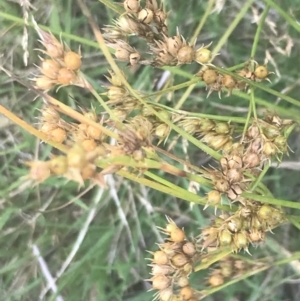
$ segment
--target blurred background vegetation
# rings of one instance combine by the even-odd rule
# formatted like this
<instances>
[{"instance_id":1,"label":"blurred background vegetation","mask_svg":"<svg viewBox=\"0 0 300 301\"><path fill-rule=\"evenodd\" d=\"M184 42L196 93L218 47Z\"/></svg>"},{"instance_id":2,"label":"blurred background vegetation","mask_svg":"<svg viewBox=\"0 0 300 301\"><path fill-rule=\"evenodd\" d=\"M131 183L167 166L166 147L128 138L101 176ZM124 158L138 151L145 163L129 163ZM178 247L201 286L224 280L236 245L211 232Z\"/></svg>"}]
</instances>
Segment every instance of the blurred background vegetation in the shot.
<instances>
[{"instance_id":1,"label":"blurred background vegetation","mask_svg":"<svg viewBox=\"0 0 300 301\"><path fill-rule=\"evenodd\" d=\"M77 244L81 232L85 235L72 261L57 282L57 295L49 291L42 300L52 300L81 301L147 301L152 299L153 292L147 292L151 285L143 280L150 277L146 250L154 250L162 238L156 227L164 225L166 213L193 236L198 236L200 228L208 224L214 210L193 206L183 201L139 185L118 176L108 176L108 189L87 186L79 189L76 183L54 178L34 187L24 178L28 171L23 162L37 158L46 160L50 153L57 152L0 115L0 301L37 301L47 282L33 253L38 250L47 264L51 274L55 275ZM75 0L32 0L27 10L39 24L48 26L54 34L62 32L76 36L64 36L63 40L75 50L80 46L83 56L83 71L96 87L99 93L104 92L103 85L108 84L105 76L109 67L94 38L88 23ZM262 31L255 59L262 64L267 56L269 60L269 69L275 72L271 77L271 88L299 99L300 83L300 35L276 9L271 8ZM25 27L28 33L28 66L24 66L24 7L28 1L16 0L12 1L0 0L0 63L24 80L31 80L36 72L35 64L39 64L38 52L34 50L39 47L38 37L31 25ZM300 300L300 262L293 262L286 265L276 266L232 285L206 298L210 301L225 300L235 301ZM218 66L228 67L242 63L249 59L258 19L267 1L255 1L228 38L214 62ZM264 182L276 198L300 201L300 136L298 126L289 139L290 155L284 158L280 168L275 164L264 178ZM0 103L28 123L37 124L42 101L26 88L0 72ZM249 101L234 95L220 99L215 92L209 98L202 84L196 86L182 107L188 111L219 115L246 116ZM175 34L177 27L185 38L191 38L207 8L208 1L189 0L185 1L164 0L165 7L170 13L168 22L170 34ZM218 0L215 5L197 40L197 45L211 43L215 46L247 1ZM283 258L300 249L299 230L287 223L268 235L266 243L256 248L251 247L252 258L270 257ZM128 76L128 82L136 89L146 93L154 92L160 79L169 72L174 85L189 80L176 72L179 68L160 69L142 66L131 68L119 64ZM78 87L68 87L52 93L58 99L73 108L99 106L94 98ZM284 101L261 90L255 94L266 102L270 111L280 113L282 118L300 118L299 109ZM199 167L215 163L195 146L189 145L186 154L184 141L178 139L172 152L183 158L188 155L191 162ZM98 0L87 0L87 4L101 28L118 16ZM277 0L277 5L292 18L300 22L299 0ZM181 89L160 99L161 103L174 107L185 91ZM167 179L187 189L194 189L187 180L166 175ZM204 287L208 271L195 274L193 280L198 287ZM192 75L200 69L197 64L179 67ZM266 110L266 106L258 104L258 112L261 117ZM76 41L77 36L90 40L89 44ZM204 187L198 193L203 196L206 192ZM173 133L169 141L177 137Z\"/></svg>"}]
</instances>

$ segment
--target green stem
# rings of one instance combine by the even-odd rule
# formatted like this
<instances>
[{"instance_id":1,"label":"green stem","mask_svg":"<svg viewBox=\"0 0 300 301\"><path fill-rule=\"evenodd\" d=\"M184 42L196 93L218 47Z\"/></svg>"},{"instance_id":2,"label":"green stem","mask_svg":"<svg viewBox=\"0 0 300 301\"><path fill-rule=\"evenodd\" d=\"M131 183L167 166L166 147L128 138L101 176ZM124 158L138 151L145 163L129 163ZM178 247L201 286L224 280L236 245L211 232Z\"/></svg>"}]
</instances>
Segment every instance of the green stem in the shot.
<instances>
[{"instance_id":1,"label":"green stem","mask_svg":"<svg viewBox=\"0 0 300 301\"><path fill-rule=\"evenodd\" d=\"M124 8L121 8L121 6L114 3L108 0L98 0L101 2L106 6L112 10L119 14L123 14L125 12Z\"/></svg>"},{"instance_id":2,"label":"green stem","mask_svg":"<svg viewBox=\"0 0 300 301\"><path fill-rule=\"evenodd\" d=\"M256 52L258 44L262 30L262 28L265 22L265 20L269 11L270 7L271 6L267 5L264 10L260 18L260 19L256 32L253 43L251 51L251 58L254 59Z\"/></svg>"},{"instance_id":3,"label":"green stem","mask_svg":"<svg viewBox=\"0 0 300 301\"><path fill-rule=\"evenodd\" d=\"M262 179L265 175L269 169L270 167L270 163L266 164L264 168L260 174L259 175L257 179L252 183L250 191L252 194L253 190L254 192L257 186L258 186Z\"/></svg>"},{"instance_id":4,"label":"green stem","mask_svg":"<svg viewBox=\"0 0 300 301\"><path fill-rule=\"evenodd\" d=\"M251 193L243 192L242 195L243 197L257 201L264 203L268 203L277 206L287 207L296 209L300 209L300 203L296 202L288 201L287 200L275 199L272 197L263 196Z\"/></svg>"}]
</instances>

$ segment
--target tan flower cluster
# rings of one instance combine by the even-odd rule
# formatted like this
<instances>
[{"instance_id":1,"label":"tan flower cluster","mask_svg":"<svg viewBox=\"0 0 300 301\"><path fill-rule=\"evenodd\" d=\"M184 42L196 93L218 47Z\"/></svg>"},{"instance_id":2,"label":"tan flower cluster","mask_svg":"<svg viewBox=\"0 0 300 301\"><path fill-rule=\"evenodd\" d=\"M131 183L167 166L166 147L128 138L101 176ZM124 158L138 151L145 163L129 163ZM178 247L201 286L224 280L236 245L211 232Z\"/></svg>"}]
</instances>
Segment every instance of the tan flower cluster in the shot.
<instances>
[{"instance_id":1,"label":"tan flower cluster","mask_svg":"<svg viewBox=\"0 0 300 301\"><path fill-rule=\"evenodd\" d=\"M149 252L154 256L151 259L152 274L153 278L149 279L152 283L152 289L158 291L155 295L154 300L167 301L174 301L178 300L187 301L197 301L196 295L193 289L190 285L189 276L193 270L193 263L197 260L199 253L194 242L187 239L184 230L177 227L174 221L167 217L168 223L165 228L160 229L163 233L167 235L167 241L158 245L160 250L155 252Z\"/></svg>"}]
</instances>

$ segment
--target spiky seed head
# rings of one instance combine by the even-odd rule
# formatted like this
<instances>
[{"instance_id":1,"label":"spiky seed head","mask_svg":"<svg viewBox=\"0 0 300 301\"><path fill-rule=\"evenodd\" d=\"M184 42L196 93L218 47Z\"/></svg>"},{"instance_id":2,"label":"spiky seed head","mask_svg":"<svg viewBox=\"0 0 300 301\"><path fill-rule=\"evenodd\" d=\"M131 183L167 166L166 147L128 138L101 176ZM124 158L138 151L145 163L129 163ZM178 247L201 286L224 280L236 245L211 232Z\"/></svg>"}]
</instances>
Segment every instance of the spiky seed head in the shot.
<instances>
[{"instance_id":1,"label":"spiky seed head","mask_svg":"<svg viewBox=\"0 0 300 301\"><path fill-rule=\"evenodd\" d=\"M229 230L225 229L225 230L220 231L219 235L218 240L221 246L223 246L230 245L232 241L232 235Z\"/></svg>"},{"instance_id":2,"label":"spiky seed head","mask_svg":"<svg viewBox=\"0 0 300 301\"><path fill-rule=\"evenodd\" d=\"M38 183L40 183L44 181L51 175L50 168L50 163L48 160L47 162L36 160L38 161L31 161L25 162L26 165L30 167L30 172L29 170L28 178Z\"/></svg>"},{"instance_id":3,"label":"spiky seed head","mask_svg":"<svg viewBox=\"0 0 300 301\"><path fill-rule=\"evenodd\" d=\"M49 78L52 79L56 79L58 74L58 72L61 67L59 63L51 59L46 59L42 61L41 69L40 69L43 74L44 75Z\"/></svg>"},{"instance_id":4,"label":"spiky seed head","mask_svg":"<svg viewBox=\"0 0 300 301\"><path fill-rule=\"evenodd\" d=\"M64 56L64 60L65 66L69 69L73 70L77 70L81 67L82 63L81 60L81 56L78 54L72 51L67 51Z\"/></svg>"},{"instance_id":5,"label":"spiky seed head","mask_svg":"<svg viewBox=\"0 0 300 301\"><path fill-rule=\"evenodd\" d=\"M182 229L176 228L174 229L170 232L170 239L175 242L178 243L184 241L185 237L185 233Z\"/></svg>"},{"instance_id":6,"label":"spiky seed head","mask_svg":"<svg viewBox=\"0 0 300 301\"><path fill-rule=\"evenodd\" d=\"M239 232L234 235L234 243L237 249L239 250L245 248L243 249L247 248L248 244L248 240L247 236L245 232Z\"/></svg>"},{"instance_id":7,"label":"spiky seed head","mask_svg":"<svg viewBox=\"0 0 300 301\"><path fill-rule=\"evenodd\" d=\"M87 164L86 156L86 152L82 145L78 144L74 144L72 148L69 150L67 154L68 166L71 167L80 169L84 168Z\"/></svg>"},{"instance_id":8,"label":"spiky seed head","mask_svg":"<svg viewBox=\"0 0 300 301\"><path fill-rule=\"evenodd\" d=\"M55 81L46 76L42 76L35 79L35 87L38 89L46 91L52 89L55 85Z\"/></svg>"},{"instance_id":9,"label":"spiky seed head","mask_svg":"<svg viewBox=\"0 0 300 301\"><path fill-rule=\"evenodd\" d=\"M53 129L48 133L51 140L55 142L60 143L64 142L67 137L67 134L65 129L58 127L57 127Z\"/></svg>"},{"instance_id":10,"label":"spiky seed head","mask_svg":"<svg viewBox=\"0 0 300 301\"><path fill-rule=\"evenodd\" d=\"M227 224L227 228L232 232L235 233L241 230L243 226L243 220L240 218L238 217L234 217L230 219Z\"/></svg>"},{"instance_id":11,"label":"spiky seed head","mask_svg":"<svg viewBox=\"0 0 300 301\"><path fill-rule=\"evenodd\" d=\"M210 85L215 83L218 79L218 75L217 71L211 69L207 69L206 71L205 69L202 75L202 77L203 81L207 84L205 85Z\"/></svg>"},{"instance_id":12,"label":"spiky seed head","mask_svg":"<svg viewBox=\"0 0 300 301\"><path fill-rule=\"evenodd\" d=\"M274 143L273 143L269 141L268 141L264 143L263 148L263 152L266 156L270 157L275 155L277 153L277 149Z\"/></svg>"},{"instance_id":13,"label":"spiky seed head","mask_svg":"<svg viewBox=\"0 0 300 301\"><path fill-rule=\"evenodd\" d=\"M222 82L223 86L229 90L231 90L236 86L237 80L236 82L235 78L230 75L225 74L222 78Z\"/></svg>"},{"instance_id":14,"label":"spiky seed head","mask_svg":"<svg viewBox=\"0 0 300 301\"><path fill-rule=\"evenodd\" d=\"M187 255L191 257L195 255L197 251L194 243L193 243L189 241L187 243L186 241L182 247L183 252Z\"/></svg>"},{"instance_id":15,"label":"spiky seed head","mask_svg":"<svg viewBox=\"0 0 300 301\"><path fill-rule=\"evenodd\" d=\"M259 155L257 153L249 152L243 157L243 165L247 168L253 168L259 166L261 161Z\"/></svg>"},{"instance_id":16,"label":"spiky seed head","mask_svg":"<svg viewBox=\"0 0 300 301\"><path fill-rule=\"evenodd\" d=\"M208 204L212 205L216 205L220 204L221 200L221 193L219 191L215 190L211 190L211 191L207 193L207 196Z\"/></svg>"},{"instance_id":17,"label":"spiky seed head","mask_svg":"<svg viewBox=\"0 0 300 301\"><path fill-rule=\"evenodd\" d=\"M96 170L96 166L94 164L90 163L88 164L81 169L81 176L83 180L90 179L94 177Z\"/></svg>"},{"instance_id":18,"label":"spiky seed head","mask_svg":"<svg viewBox=\"0 0 300 301\"><path fill-rule=\"evenodd\" d=\"M173 289L170 287L169 287L159 292L159 297L160 299L158 300L163 301L169 301L173 300Z\"/></svg>"},{"instance_id":19,"label":"spiky seed head","mask_svg":"<svg viewBox=\"0 0 300 301\"><path fill-rule=\"evenodd\" d=\"M126 11L126 12L134 14L139 12L140 8L140 1L138 0L125 0L124 3L124 7Z\"/></svg>"}]
</instances>

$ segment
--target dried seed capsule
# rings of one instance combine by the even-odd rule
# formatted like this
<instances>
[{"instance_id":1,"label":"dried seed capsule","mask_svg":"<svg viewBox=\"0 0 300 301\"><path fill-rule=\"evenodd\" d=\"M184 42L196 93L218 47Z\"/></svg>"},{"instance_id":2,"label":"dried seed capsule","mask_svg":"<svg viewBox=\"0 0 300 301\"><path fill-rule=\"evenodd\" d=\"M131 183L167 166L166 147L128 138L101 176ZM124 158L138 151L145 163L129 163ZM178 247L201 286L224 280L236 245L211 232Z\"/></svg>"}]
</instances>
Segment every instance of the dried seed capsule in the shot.
<instances>
[{"instance_id":1,"label":"dried seed capsule","mask_svg":"<svg viewBox=\"0 0 300 301\"><path fill-rule=\"evenodd\" d=\"M261 231L256 229L252 229L249 234L249 238L252 243L257 243L263 241L265 238L265 233Z\"/></svg>"},{"instance_id":2,"label":"dried seed capsule","mask_svg":"<svg viewBox=\"0 0 300 301\"><path fill-rule=\"evenodd\" d=\"M178 64L187 64L191 63L194 59L195 55L194 47L186 45L180 48L177 54Z\"/></svg>"},{"instance_id":3,"label":"dried seed capsule","mask_svg":"<svg viewBox=\"0 0 300 301\"><path fill-rule=\"evenodd\" d=\"M60 120L60 116L56 110L52 107L49 106L41 110L42 117L43 121L45 121L51 123L56 123Z\"/></svg>"},{"instance_id":4,"label":"dried seed capsule","mask_svg":"<svg viewBox=\"0 0 300 301\"><path fill-rule=\"evenodd\" d=\"M278 136L274 139L274 144L278 147L280 151L285 152L287 152L287 138L283 136L280 135Z\"/></svg>"},{"instance_id":5,"label":"dried seed capsule","mask_svg":"<svg viewBox=\"0 0 300 301\"><path fill-rule=\"evenodd\" d=\"M237 169L242 168L242 159L241 157L237 155L233 155L233 156L228 157L228 167L231 169Z\"/></svg>"},{"instance_id":6,"label":"dried seed capsule","mask_svg":"<svg viewBox=\"0 0 300 301\"><path fill-rule=\"evenodd\" d=\"M80 55L72 51L68 51L65 55L64 58L64 62L67 68L73 70L77 70L81 67L81 63L82 64Z\"/></svg>"},{"instance_id":7,"label":"dried seed capsule","mask_svg":"<svg viewBox=\"0 0 300 301\"><path fill-rule=\"evenodd\" d=\"M66 68L61 68L58 73L57 80L59 84L66 85L72 84L76 79L76 76L74 72L73 71Z\"/></svg>"},{"instance_id":8,"label":"dried seed capsule","mask_svg":"<svg viewBox=\"0 0 300 301\"><path fill-rule=\"evenodd\" d=\"M161 274L166 275L170 274L174 272L174 268L170 267L172 266L166 265L161 265L155 264L153 265L152 266L152 275L156 275Z\"/></svg>"},{"instance_id":9,"label":"dried seed capsule","mask_svg":"<svg viewBox=\"0 0 300 301\"><path fill-rule=\"evenodd\" d=\"M230 132L231 128L229 124L224 122L218 122L215 127L214 130L217 134L228 134Z\"/></svg>"},{"instance_id":10,"label":"dried seed capsule","mask_svg":"<svg viewBox=\"0 0 300 301\"><path fill-rule=\"evenodd\" d=\"M50 162L38 161L33 161L29 162L25 162L26 165L30 166L30 169L28 177L29 178L39 183L45 181L50 175Z\"/></svg>"},{"instance_id":11,"label":"dried seed capsule","mask_svg":"<svg viewBox=\"0 0 300 301\"><path fill-rule=\"evenodd\" d=\"M232 217L228 223L227 222L227 227L231 232L235 233L241 230L243 226L243 221L242 219L237 217L233 217L233 219Z\"/></svg>"},{"instance_id":12,"label":"dried seed capsule","mask_svg":"<svg viewBox=\"0 0 300 301\"><path fill-rule=\"evenodd\" d=\"M243 177L243 170L241 169L230 169L226 172L226 176L228 180L232 183L236 183L241 181Z\"/></svg>"},{"instance_id":13,"label":"dried seed capsule","mask_svg":"<svg viewBox=\"0 0 300 301\"><path fill-rule=\"evenodd\" d=\"M260 131L258 127L259 126L253 125L252 126L251 125L247 131L247 136L252 139L253 139L257 138L260 133Z\"/></svg>"},{"instance_id":14,"label":"dried seed capsule","mask_svg":"<svg viewBox=\"0 0 300 301\"><path fill-rule=\"evenodd\" d=\"M222 285L224 283L224 279L223 275L219 274L215 274L211 276L210 277L208 281L211 286L214 287Z\"/></svg>"},{"instance_id":15,"label":"dried seed capsule","mask_svg":"<svg viewBox=\"0 0 300 301\"><path fill-rule=\"evenodd\" d=\"M171 260L172 264L176 267L178 268L182 267L186 264L188 263L188 259L184 254L180 253L176 254L171 258Z\"/></svg>"},{"instance_id":16,"label":"dried seed capsule","mask_svg":"<svg viewBox=\"0 0 300 301\"><path fill-rule=\"evenodd\" d=\"M191 256L195 255L196 251L195 245L191 242L187 242L183 245L182 249L185 254L189 256Z\"/></svg>"},{"instance_id":17,"label":"dried seed capsule","mask_svg":"<svg viewBox=\"0 0 300 301\"><path fill-rule=\"evenodd\" d=\"M171 279L168 277L164 275L156 275L151 279L152 283L152 287L153 289L162 290L166 289L170 284L171 283Z\"/></svg>"},{"instance_id":18,"label":"dried seed capsule","mask_svg":"<svg viewBox=\"0 0 300 301\"><path fill-rule=\"evenodd\" d=\"M206 141L209 146L215 150L219 150L228 142L229 138L228 136L224 135L211 135L209 138L211 139L206 139ZM207 135L206 136L207 138Z\"/></svg>"},{"instance_id":19,"label":"dried seed capsule","mask_svg":"<svg viewBox=\"0 0 300 301\"><path fill-rule=\"evenodd\" d=\"M260 165L260 158L258 154L256 153L250 152L246 154L245 155L243 158L243 163L246 168L252 168L256 167Z\"/></svg>"},{"instance_id":20,"label":"dried seed capsule","mask_svg":"<svg viewBox=\"0 0 300 301\"><path fill-rule=\"evenodd\" d=\"M86 155L86 151L85 150L81 145L76 144L67 152L68 166L71 167L81 169L87 165Z\"/></svg>"},{"instance_id":21,"label":"dried seed capsule","mask_svg":"<svg viewBox=\"0 0 300 301\"><path fill-rule=\"evenodd\" d=\"M265 142L263 146L263 150L264 154L268 156L269 157L270 157L276 154L277 152L276 146L271 142Z\"/></svg>"},{"instance_id":22,"label":"dried seed capsule","mask_svg":"<svg viewBox=\"0 0 300 301\"><path fill-rule=\"evenodd\" d=\"M145 8L141 10L138 14L138 20L139 20L144 23L146 24L150 24L152 21L154 16L153 11L147 8Z\"/></svg>"},{"instance_id":23,"label":"dried seed capsule","mask_svg":"<svg viewBox=\"0 0 300 301\"><path fill-rule=\"evenodd\" d=\"M51 172L55 175L62 175L66 173L68 168L67 158L64 156L58 156L56 157L50 161L49 165Z\"/></svg>"},{"instance_id":24,"label":"dried seed capsule","mask_svg":"<svg viewBox=\"0 0 300 301\"><path fill-rule=\"evenodd\" d=\"M62 58L64 54L64 50L63 46L53 35L43 31L39 29L39 32L42 36L42 43L46 49L47 54L51 57L54 58Z\"/></svg>"},{"instance_id":25,"label":"dried seed capsule","mask_svg":"<svg viewBox=\"0 0 300 301\"><path fill-rule=\"evenodd\" d=\"M37 89L45 90L46 91L51 89L51 88L55 86L55 85L54 81L45 76L41 76L43 77L36 78L35 81L36 81L35 85Z\"/></svg>"},{"instance_id":26,"label":"dried seed capsule","mask_svg":"<svg viewBox=\"0 0 300 301\"><path fill-rule=\"evenodd\" d=\"M126 48L125 48L119 47L121 48L117 48L115 53L115 57L119 60L124 61L129 61L130 57L131 51L130 51Z\"/></svg>"},{"instance_id":27,"label":"dried seed capsule","mask_svg":"<svg viewBox=\"0 0 300 301\"><path fill-rule=\"evenodd\" d=\"M179 50L182 46L182 41L180 37L181 36L175 35L177 36L170 37L166 39L166 43L168 51L173 57L177 57L178 52Z\"/></svg>"},{"instance_id":28,"label":"dried seed capsule","mask_svg":"<svg viewBox=\"0 0 300 301\"><path fill-rule=\"evenodd\" d=\"M230 75L225 74L222 79L222 83L224 87L231 91L236 85L237 81L236 82L235 78Z\"/></svg>"},{"instance_id":29,"label":"dried seed capsule","mask_svg":"<svg viewBox=\"0 0 300 301\"><path fill-rule=\"evenodd\" d=\"M180 291L179 295L181 296L183 300L189 300L193 295L193 289L189 286L185 286L187 287L183 287Z\"/></svg>"},{"instance_id":30,"label":"dried seed capsule","mask_svg":"<svg viewBox=\"0 0 300 301\"><path fill-rule=\"evenodd\" d=\"M205 64L209 62L211 60L212 56L212 54L210 50L202 47L196 51L195 57L195 61L201 64Z\"/></svg>"},{"instance_id":31,"label":"dried seed capsule","mask_svg":"<svg viewBox=\"0 0 300 301\"><path fill-rule=\"evenodd\" d=\"M89 125L87 129L87 132L86 132L88 136L92 139L99 140L101 138L102 134L102 133L101 129L97 128L93 126Z\"/></svg>"},{"instance_id":32,"label":"dried seed capsule","mask_svg":"<svg viewBox=\"0 0 300 301\"><path fill-rule=\"evenodd\" d=\"M283 215L279 210L273 209L271 216L271 223L272 225L276 225L282 222L284 218L283 219Z\"/></svg>"},{"instance_id":33,"label":"dried seed capsule","mask_svg":"<svg viewBox=\"0 0 300 301\"><path fill-rule=\"evenodd\" d=\"M214 70L208 69L203 72L202 77L203 81L208 85L210 85L214 83L218 80L218 73Z\"/></svg>"},{"instance_id":34,"label":"dried seed capsule","mask_svg":"<svg viewBox=\"0 0 300 301\"><path fill-rule=\"evenodd\" d=\"M215 190L212 190L207 194L208 204L213 205L218 205L221 201L221 193L219 191Z\"/></svg>"},{"instance_id":35,"label":"dried seed capsule","mask_svg":"<svg viewBox=\"0 0 300 301\"><path fill-rule=\"evenodd\" d=\"M113 101L115 100L119 100L123 98L126 94L126 90L120 87L111 86L110 88L109 86L109 89L107 93L107 97L111 100Z\"/></svg>"},{"instance_id":36,"label":"dried seed capsule","mask_svg":"<svg viewBox=\"0 0 300 301\"><path fill-rule=\"evenodd\" d=\"M267 70L266 66L262 65L261 66L257 66L254 72L254 75L259 79L264 79L269 75L269 71Z\"/></svg>"},{"instance_id":37,"label":"dried seed capsule","mask_svg":"<svg viewBox=\"0 0 300 301\"><path fill-rule=\"evenodd\" d=\"M81 176L83 180L90 179L94 177L96 170L96 166L93 164L90 163L88 164L81 169Z\"/></svg>"},{"instance_id":38,"label":"dried seed capsule","mask_svg":"<svg viewBox=\"0 0 300 301\"><path fill-rule=\"evenodd\" d=\"M230 186L228 181L224 179L221 179L217 181L216 182L214 185L217 191L218 190L220 192L225 192L229 190Z\"/></svg>"},{"instance_id":39,"label":"dried seed capsule","mask_svg":"<svg viewBox=\"0 0 300 301\"><path fill-rule=\"evenodd\" d=\"M86 139L81 142L81 143L84 149L88 152L94 150L97 146L97 142L96 144L95 140L91 139Z\"/></svg>"},{"instance_id":40,"label":"dried seed capsule","mask_svg":"<svg viewBox=\"0 0 300 301\"><path fill-rule=\"evenodd\" d=\"M165 25L164 23L167 18L168 14L169 13L166 13L161 9L156 10L152 9L154 12L154 20L156 23ZM165 28L166 28L166 26L162 27ZM162 31L165 33L163 30Z\"/></svg>"},{"instance_id":41,"label":"dried seed capsule","mask_svg":"<svg viewBox=\"0 0 300 301\"><path fill-rule=\"evenodd\" d=\"M180 277L179 278L177 282L177 285L180 287L184 287L188 285L189 284L189 280L187 276L184 275Z\"/></svg>"},{"instance_id":42,"label":"dried seed capsule","mask_svg":"<svg viewBox=\"0 0 300 301\"><path fill-rule=\"evenodd\" d=\"M223 230L219 233L219 237L218 239L221 246L225 246L230 244L232 241L232 235L229 230L225 230L227 229Z\"/></svg>"},{"instance_id":43,"label":"dried seed capsule","mask_svg":"<svg viewBox=\"0 0 300 301\"><path fill-rule=\"evenodd\" d=\"M159 297L160 299L158 300L163 301L169 301L173 300L173 291L171 287L169 287L159 292Z\"/></svg>"},{"instance_id":44,"label":"dried seed capsule","mask_svg":"<svg viewBox=\"0 0 300 301\"><path fill-rule=\"evenodd\" d=\"M185 238L185 234L183 230L178 228L176 228L172 230L170 234L170 239L175 242L177 243L182 242Z\"/></svg>"},{"instance_id":45,"label":"dried seed capsule","mask_svg":"<svg viewBox=\"0 0 300 301\"><path fill-rule=\"evenodd\" d=\"M276 126L272 126L270 125L268 126L264 128L263 127L263 131L267 138L272 139L273 139L279 136L280 135L280 131Z\"/></svg>"},{"instance_id":46,"label":"dried seed capsule","mask_svg":"<svg viewBox=\"0 0 300 301\"><path fill-rule=\"evenodd\" d=\"M138 13L140 9L140 1L138 0L125 0L124 5L124 9L125 7L126 12L131 13Z\"/></svg>"},{"instance_id":47,"label":"dried seed capsule","mask_svg":"<svg viewBox=\"0 0 300 301\"><path fill-rule=\"evenodd\" d=\"M238 250L244 248L246 248L248 245L248 240L247 235L243 232L238 232L240 233L236 233L234 237L234 242Z\"/></svg>"},{"instance_id":48,"label":"dried seed capsule","mask_svg":"<svg viewBox=\"0 0 300 301\"><path fill-rule=\"evenodd\" d=\"M43 60L41 68L41 72L47 77L48 77L51 79L56 79L58 74L59 69L61 68L60 64L55 61L50 59L45 59L47 60Z\"/></svg>"},{"instance_id":49,"label":"dried seed capsule","mask_svg":"<svg viewBox=\"0 0 300 301\"><path fill-rule=\"evenodd\" d=\"M58 143L62 143L67 138L67 134L65 130L61 128L58 127L52 130L48 133L51 139L52 140Z\"/></svg>"},{"instance_id":50,"label":"dried seed capsule","mask_svg":"<svg viewBox=\"0 0 300 301\"><path fill-rule=\"evenodd\" d=\"M160 265L164 265L168 263L169 261L167 254L163 251L159 250L161 251L156 251L153 255L153 262Z\"/></svg>"}]
</instances>

